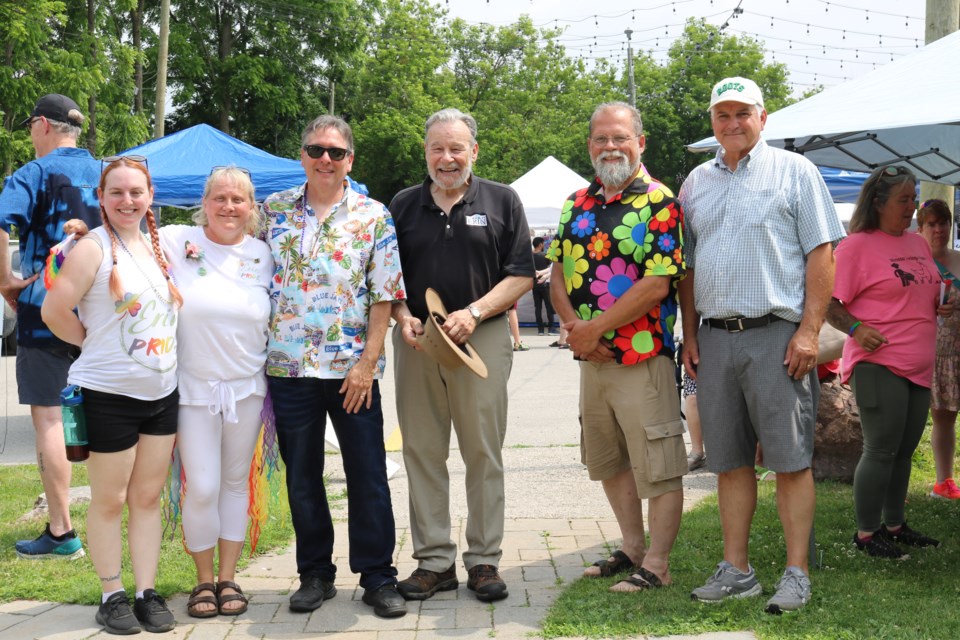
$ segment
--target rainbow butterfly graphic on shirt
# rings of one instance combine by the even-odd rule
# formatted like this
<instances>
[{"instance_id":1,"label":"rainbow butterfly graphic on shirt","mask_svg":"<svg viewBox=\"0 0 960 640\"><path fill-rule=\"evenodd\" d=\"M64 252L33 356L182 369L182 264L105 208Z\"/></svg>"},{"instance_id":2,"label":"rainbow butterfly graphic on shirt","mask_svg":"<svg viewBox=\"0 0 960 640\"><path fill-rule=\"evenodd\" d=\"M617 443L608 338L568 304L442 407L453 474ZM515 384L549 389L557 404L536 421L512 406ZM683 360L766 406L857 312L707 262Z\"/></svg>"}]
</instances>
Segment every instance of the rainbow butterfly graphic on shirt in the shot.
<instances>
[{"instance_id":1,"label":"rainbow butterfly graphic on shirt","mask_svg":"<svg viewBox=\"0 0 960 640\"><path fill-rule=\"evenodd\" d=\"M129 292L124 295L123 300L115 302L115 313L120 314L128 313L132 317L136 317L142 306L138 301L139 296Z\"/></svg>"}]
</instances>

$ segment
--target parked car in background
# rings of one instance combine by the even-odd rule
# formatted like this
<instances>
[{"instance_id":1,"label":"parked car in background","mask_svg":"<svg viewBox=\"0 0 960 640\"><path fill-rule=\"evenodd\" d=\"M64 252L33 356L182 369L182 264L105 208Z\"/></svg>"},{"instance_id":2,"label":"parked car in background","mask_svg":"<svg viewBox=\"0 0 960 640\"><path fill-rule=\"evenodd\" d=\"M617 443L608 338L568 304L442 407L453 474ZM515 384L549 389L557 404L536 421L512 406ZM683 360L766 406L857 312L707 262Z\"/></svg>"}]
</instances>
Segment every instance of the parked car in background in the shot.
<instances>
[{"instance_id":1,"label":"parked car in background","mask_svg":"<svg viewBox=\"0 0 960 640\"><path fill-rule=\"evenodd\" d=\"M16 355L16 313L4 298L3 303L2 336L2 343L0 343L0 352L3 355ZM20 278L20 252L18 240L11 240L9 247L9 254L11 262L11 269L14 276Z\"/></svg>"}]
</instances>

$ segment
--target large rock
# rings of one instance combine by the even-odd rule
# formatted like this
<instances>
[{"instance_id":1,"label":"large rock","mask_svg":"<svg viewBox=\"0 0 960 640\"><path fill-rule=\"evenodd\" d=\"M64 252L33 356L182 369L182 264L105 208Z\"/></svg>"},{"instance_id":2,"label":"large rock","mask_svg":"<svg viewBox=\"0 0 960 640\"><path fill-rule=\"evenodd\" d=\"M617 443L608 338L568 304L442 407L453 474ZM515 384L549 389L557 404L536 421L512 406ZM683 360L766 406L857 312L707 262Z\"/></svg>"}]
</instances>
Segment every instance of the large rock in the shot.
<instances>
[{"instance_id":1,"label":"large rock","mask_svg":"<svg viewBox=\"0 0 960 640\"><path fill-rule=\"evenodd\" d=\"M816 480L832 479L850 483L853 479L854 472L862 451L862 431L860 423L859 410L850 387L839 382L839 377L834 377L821 383L819 404L816 422L815 444L813 460L813 473Z\"/></svg>"},{"instance_id":2,"label":"large rock","mask_svg":"<svg viewBox=\"0 0 960 640\"><path fill-rule=\"evenodd\" d=\"M46 518L48 513L48 505L45 493L41 493L36 500L31 510L18 518L17 523L38 519ZM91 498L89 486L75 486L70 488L69 497L69 501L70 505L84 504L89 503Z\"/></svg>"}]
</instances>

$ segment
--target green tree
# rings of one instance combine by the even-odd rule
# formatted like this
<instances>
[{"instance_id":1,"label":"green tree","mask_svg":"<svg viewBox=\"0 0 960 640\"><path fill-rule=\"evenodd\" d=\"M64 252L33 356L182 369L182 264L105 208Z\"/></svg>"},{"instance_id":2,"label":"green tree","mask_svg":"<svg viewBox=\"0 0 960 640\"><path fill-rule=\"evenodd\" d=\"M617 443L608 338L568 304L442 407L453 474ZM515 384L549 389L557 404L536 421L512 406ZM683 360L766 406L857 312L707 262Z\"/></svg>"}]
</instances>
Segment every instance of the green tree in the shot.
<instances>
[{"instance_id":1,"label":"green tree","mask_svg":"<svg viewBox=\"0 0 960 640\"><path fill-rule=\"evenodd\" d=\"M351 0L289 0L281 4L266 0L173 0L171 7L169 78L175 108L168 121L171 132L203 121L261 148L282 155L292 155L298 147L299 134L307 118L325 112L330 81L338 81L345 65L363 46L371 15L379 2Z\"/></svg>"},{"instance_id":2,"label":"green tree","mask_svg":"<svg viewBox=\"0 0 960 640\"><path fill-rule=\"evenodd\" d=\"M469 25L459 20L454 21L450 31L453 56L454 87L466 109L478 120L481 154L477 164L478 175L507 183L512 182L550 154L585 175L592 174L586 149L589 116L597 102L623 98L615 71L603 60L588 72L583 62L570 59L558 41L559 31L535 28L527 16L516 23L508 26Z\"/></svg>"},{"instance_id":3,"label":"green tree","mask_svg":"<svg viewBox=\"0 0 960 640\"><path fill-rule=\"evenodd\" d=\"M357 152L353 173L354 177L367 185L372 196L388 203L399 190L423 180L425 173L423 146L423 125L430 113L447 106L459 106L460 102L453 90L451 73L445 67L450 55L448 46L449 30L443 20L444 12L427 0L386 0L378 14L362 59L356 67L344 75L344 115L352 124Z\"/></svg>"},{"instance_id":4,"label":"green tree","mask_svg":"<svg viewBox=\"0 0 960 640\"><path fill-rule=\"evenodd\" d=\"M691 169L707 159L701 154L692 154L684 150L686 145L712 135L707 109L710 91L714 84L725 77L741 76L753 79L763 90L767 112L773 112L791 102L785 64L765 62L762 44L748 36L728 36L702 19L690 19L686 24L683 35L670 46L668 63L660 70L646 65L638 80L638 106L646 116L649 134L645 161L650 163L651 172L675 189Z\"/></svg>"}]
</instances>

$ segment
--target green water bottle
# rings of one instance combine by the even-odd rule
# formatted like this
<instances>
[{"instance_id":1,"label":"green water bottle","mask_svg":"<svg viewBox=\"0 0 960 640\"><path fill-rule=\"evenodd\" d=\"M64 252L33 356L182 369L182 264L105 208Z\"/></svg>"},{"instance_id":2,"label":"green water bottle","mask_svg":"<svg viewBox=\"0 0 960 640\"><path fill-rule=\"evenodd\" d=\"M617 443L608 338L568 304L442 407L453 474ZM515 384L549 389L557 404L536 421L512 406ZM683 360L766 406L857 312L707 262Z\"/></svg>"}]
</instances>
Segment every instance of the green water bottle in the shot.
<instances>
[{"instance_id":1,"label":"green water bottle","mask_svg":"<svg viewBox=\"0 0 960 640\"><path fill-rule=\"evenodd\" d=\"M61 393L60 397L63 428L67 459L72 462L84 462L89 456L89 451L85 418L83 407L83 396L80 388L75 385L68 385Z\"/></svg>"}]
</instances>

